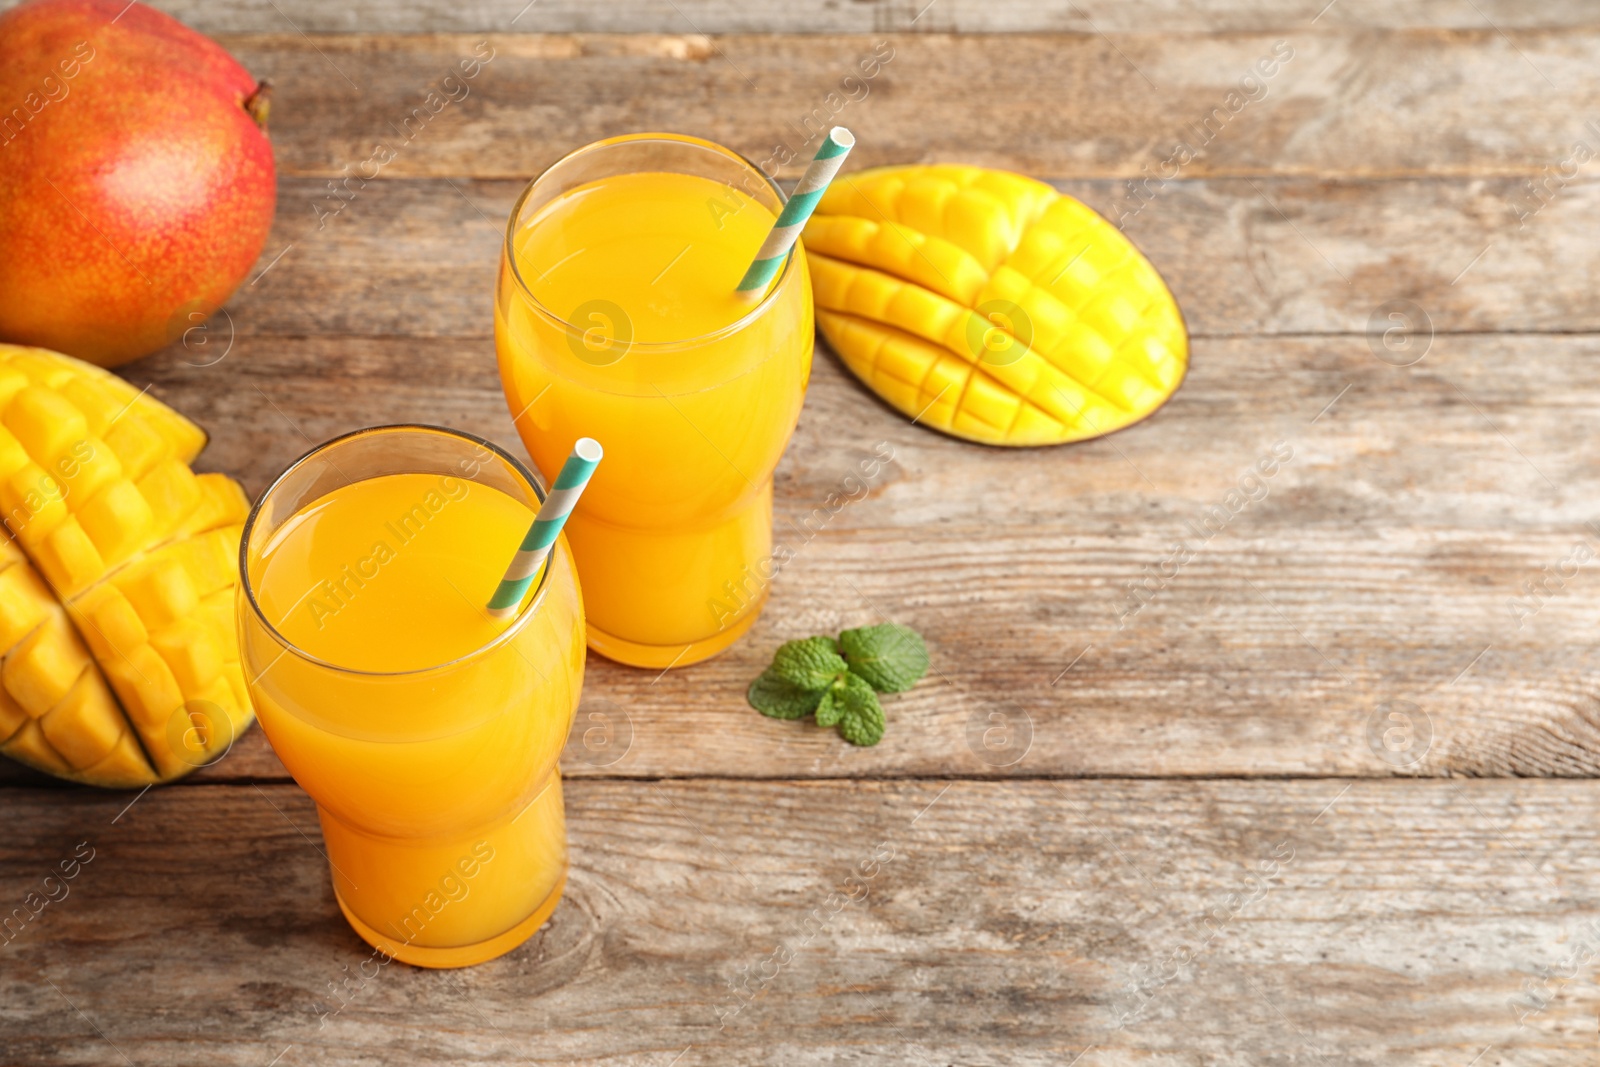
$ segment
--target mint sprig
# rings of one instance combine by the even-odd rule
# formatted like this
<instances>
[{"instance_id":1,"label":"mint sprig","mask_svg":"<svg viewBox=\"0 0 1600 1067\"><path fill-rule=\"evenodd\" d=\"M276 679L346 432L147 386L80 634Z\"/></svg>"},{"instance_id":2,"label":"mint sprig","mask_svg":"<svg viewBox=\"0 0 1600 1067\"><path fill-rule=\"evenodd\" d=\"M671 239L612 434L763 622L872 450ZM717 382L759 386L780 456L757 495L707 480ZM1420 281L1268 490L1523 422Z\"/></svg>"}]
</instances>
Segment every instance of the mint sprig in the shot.
<instances>
[{"instance_id":1,"label":"mint sprig","mask_svg":"<svg viewBox=\"0 0 1600 1067\"><path fill-rule=\"evenodd\" d=\"M787 642L776 651L771 665L751 683L746 695L750 705L766 716L793 721L812 714L820 727L837 727L843 739L857 746L877 745L885 731L885 715L877 694L907 691L928 671L929 659L925 641L915 630L899 624L889 623L842 631L837 640L823 635Z\"/></svg>"}]
</instances>

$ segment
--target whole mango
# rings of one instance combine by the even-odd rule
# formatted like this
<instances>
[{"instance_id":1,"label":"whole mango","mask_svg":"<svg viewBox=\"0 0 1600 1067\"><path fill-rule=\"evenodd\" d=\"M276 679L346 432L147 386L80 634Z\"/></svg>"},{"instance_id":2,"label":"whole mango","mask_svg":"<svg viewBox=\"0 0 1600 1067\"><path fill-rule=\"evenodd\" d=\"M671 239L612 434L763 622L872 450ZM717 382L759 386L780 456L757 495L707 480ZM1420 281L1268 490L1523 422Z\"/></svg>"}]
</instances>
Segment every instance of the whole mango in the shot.
<instances>
[{"instance_id":1,"label":"whole mango","mask_svg":"<svg viewBox=\"0 0 1600 1067\"><path fill-rule=\"evenodd\" d=\"M95 785L128 788L177 777L222 755L253 718L240 664L235 625L239 541L249 505L239 485L222 474L193 474L189 465L207 442L199 427L107 371L49 351L0 344L0 721L0 752L50 774Z\"/></svg>"},{"instance_id":2,"label":"whole mango","mask_svg":"<svg viewBox=\"0 0 1600 1067\"><path fill-rule=\"evenodd\" d=\"M1031 446L1082 440L1118 430L1150 414L1170 397L1184 377L1188 355L1187 332L1175 300L1154 268L1120 231L1080 202L1023 175L968 166L922 165L878 168L841 176L829 187L804 231L820 329L849 369L888 403L915 420L961 438L994 445Z\"/></svg>"},{"instance_id":3,"label":"whole mango","mask_svg":"<svg viewBox=\"0 0 1600 1067\"><path fill-rule=\"evenodd\" d=\"M32 0L0 14L0 339L54 348L109 368L160 349L221 307L255 263L266 241L275 206L275 167L265 129L267 92L219 45L153 8L124 0Z\"/></svg>"}]
</instances>

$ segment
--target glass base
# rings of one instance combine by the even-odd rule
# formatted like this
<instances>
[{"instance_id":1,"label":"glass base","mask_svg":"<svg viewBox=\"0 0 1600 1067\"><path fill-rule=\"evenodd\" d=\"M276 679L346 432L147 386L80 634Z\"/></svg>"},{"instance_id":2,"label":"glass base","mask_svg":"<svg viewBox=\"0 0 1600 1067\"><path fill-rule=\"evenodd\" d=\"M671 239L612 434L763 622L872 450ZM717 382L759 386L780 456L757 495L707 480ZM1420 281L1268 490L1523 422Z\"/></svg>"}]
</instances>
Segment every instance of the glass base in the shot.
<instances>
[{"instance_id":1,"label":"glass base","mask_svg":"<svg viewBox=\"0 0 1600 1067\"><path fill-rule=\"evenodd\" d=\"M661 646L641 644L608 634L595 625L591 619L587 624L587 644L590 649L614 661L633 667L661 670L686 666L706 660L722 652L740 639L753 627L765 605L767 594L764 588L758 599L742 619L708 638L688 644Z\"/></svg>"},{"instance_id":2,"label":"glass base","mask_svg":"<svg viewBox=\"0 0 1600 1067\"><path fill-rule=\"evenodd\" d=\"M444 969L470 966L488 961L510 952L526 941L548 920L561 899L567 875L564 870L560 879L546 900L538 906L530 916L506 932L477 944L452 947L428 947L404 944L380 934L357 918L335 888L335 895L341 910L351 926L365 941L391 958L419 967Z\"/></svg>"}]
</instances>

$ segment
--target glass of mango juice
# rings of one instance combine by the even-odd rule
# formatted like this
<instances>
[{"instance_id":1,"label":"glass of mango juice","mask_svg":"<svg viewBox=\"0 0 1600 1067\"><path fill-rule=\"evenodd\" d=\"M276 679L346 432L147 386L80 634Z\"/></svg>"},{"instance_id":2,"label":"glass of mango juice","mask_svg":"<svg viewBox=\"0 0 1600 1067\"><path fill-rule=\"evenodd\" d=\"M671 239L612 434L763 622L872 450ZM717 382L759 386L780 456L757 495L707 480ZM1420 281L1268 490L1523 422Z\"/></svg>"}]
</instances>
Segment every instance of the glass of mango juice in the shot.
<instances>
[{"instance_id":1,"label":"glass of mango juice","mask_svg":"<svg viewBox=\"0 0 1600 1067\"><path fill-rule=\"evenodd\" d=\"M285 766L317 804L335 893L345 917L363 939L391 958L428 967L466 966L499 956L525 941L553 911L564 887L568 861L558 760L579 698L585 655L583 611L569 549L559 540L519 611L508 618L493 618L485 608L539 507L545 489L525 466L488 442L454 431L422 426L389 426L359 431L320 445L281 474L253 508L242 538L239 624L243 667L262 727Z\"/></svg>"},{"instance_id":2,"label":"glass of mango juice","mask_svg":"<svg viewBox=\"0 0 1600 1067\"><path fill-rule=\"evenodd\" d=\"M813 315L808 270L798 244L770 288L753 299L735 291L783 206L783 193L759 168L733 151L694 137L641 133L600 141L565 156L530 184L511 214L496 295L495 334L501 380L519 433L540 470L553 477L565 458L564 443L586 434L601 440L607 455L566 526L582 581L590 647L622 663L658 669L708 658L735 642L757 620L772 574L772 488L774 471L798 419L812 363Z\"/></svg>"}]
</instances>

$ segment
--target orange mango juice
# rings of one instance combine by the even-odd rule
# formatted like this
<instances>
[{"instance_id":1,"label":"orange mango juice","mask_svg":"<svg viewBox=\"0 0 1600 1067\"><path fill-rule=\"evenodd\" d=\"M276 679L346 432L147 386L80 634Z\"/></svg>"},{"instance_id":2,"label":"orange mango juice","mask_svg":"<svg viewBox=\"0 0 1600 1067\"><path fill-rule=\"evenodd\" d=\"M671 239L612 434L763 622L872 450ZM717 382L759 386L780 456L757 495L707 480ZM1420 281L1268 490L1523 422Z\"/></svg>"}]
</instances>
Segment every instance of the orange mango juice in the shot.
<instances>
[{"instance_id":1,"label":"orange mango juice","mask_svg":"<svg viewBox=\"0 0 1600 1067\"><path fill-rule=\"evenodd\" d=\"M798 418L811 365L813 325L808 273L799 247L770 294L759 304L734 293L782 203L761 173L730 152L693 139L643 135L602 143L568 157L530 187L512 220L497 298L496 339L502 381L521 436L547 478L559 471L569 441L587 435L601 440L607 455L566 527L582 578L590 646L621 662L651 667L688 664L724 649L754 623L775 568L771 556L771 478ZM647 140L654 165L672 164L680 151L701 173L633 169L628 151ZM563 189L560 169L574 159L591 178ZM617 173L606 173L604 154L615 148Z\"/></svg>"},{"instance_id":2,"label":"orange mango juice","mask_svg":"<svg viewBox=\"0 0 1600 1067\"><path fill-rule=\"evenodd\" d=\"M431 966L458 966L490 958L520 943L544 921L559 898L567 867L558 759L581 687L584 639L581 605L567 550L559 541L532 605L510 620L494 619L483 609L534 516L534 508L498 489L448 474L398 473L355 480L301 507L267 535L247 540L246 568L260 613L240 612L247 673L263 727L284 764L317 803L337 897L349 921L368 942L400 960Z\"/></svg>"}]
</instances>

